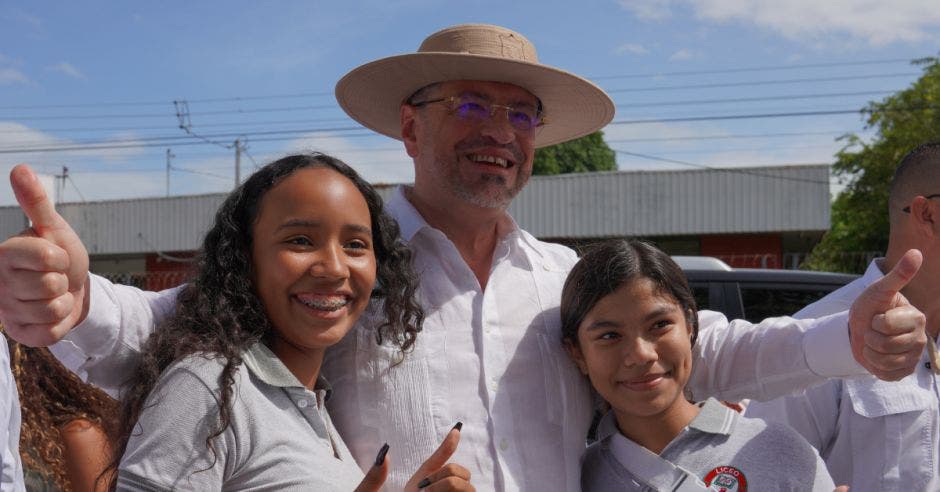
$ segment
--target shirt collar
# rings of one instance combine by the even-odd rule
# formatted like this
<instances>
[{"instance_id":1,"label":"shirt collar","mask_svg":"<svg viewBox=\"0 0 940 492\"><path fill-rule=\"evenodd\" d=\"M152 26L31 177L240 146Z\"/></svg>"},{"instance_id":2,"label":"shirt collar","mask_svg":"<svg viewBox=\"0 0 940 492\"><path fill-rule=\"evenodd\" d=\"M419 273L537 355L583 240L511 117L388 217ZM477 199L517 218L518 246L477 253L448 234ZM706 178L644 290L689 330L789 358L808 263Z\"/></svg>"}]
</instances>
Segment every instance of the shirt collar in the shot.
<instances>
[{"instance_id":1,"label":"shirt collar","mask_svg":"<svg viewBox=\"0 0 940 492\"><path fill-rule=\"evenodd\" d=\"M242 359L248 369L260 380L269 385L283 388L298 387L305 388L276 355L263 343L257 342L242 354ZM332 388L329 382L320 374L314 388L315 392L324 391L324 401L329 399L332 392Z\"/></svg>"},{"instance_id":2,"label":"shirt collar","mask_svg":"<svg viewBox=\"0 0 940 492\"><path fill-rule=\"evenodd\" d=\"M398 223L402 238L409 243L417 232L426 227L430 227L424 219L407 199L405 195L405 185L400 185L395 190L391 197L386 201L385 206L387 211Z\"/></svg>"},{"instance_id":3,"label":"shirt collar","mask_svg":"<svg viewBox=\"0 0 940 492\"><path fill-rule=\"evenodd\" d=\"M405 195L406 185L399 185L385 204L386 211L398 222L402 238L407 242L411 242L415 235L423 229L432 228L415 208ZM536 240L523 232L511 214L505 213L505 221L501 221L499 235L501 241L511 240L517 238L527 243L532 250L539 251L532 243Z\"/></svg>"},{"instance_id":4,"label":"shirt collar","mask_svg":"<svg viewBox=\"0 0 940 492\"><path fill-rule=\"evenodd\" d=\"M691 428L707 433L723 435L730 435L733 430L735 425L738 420L739 414L733 410L727 407L714 398L710 398L702 404L700 411L688 426Z\"/></svg>"},{"instance_id":5,"label":"shirt collar","mask_svg":"<svg viewBox=\"0 0 940 492\"><path fill-rule=\"evenodd\" d=\"M738 414L733 410L725 406L713 398L709 398L702 405L698 414L690 423L688 427L705 433L725 435L730 435L737 421ZM598 426L597 433L597 439L602 440L619 433L614 413L612 409L602 419Z\"/></svg>"}]
</instances>

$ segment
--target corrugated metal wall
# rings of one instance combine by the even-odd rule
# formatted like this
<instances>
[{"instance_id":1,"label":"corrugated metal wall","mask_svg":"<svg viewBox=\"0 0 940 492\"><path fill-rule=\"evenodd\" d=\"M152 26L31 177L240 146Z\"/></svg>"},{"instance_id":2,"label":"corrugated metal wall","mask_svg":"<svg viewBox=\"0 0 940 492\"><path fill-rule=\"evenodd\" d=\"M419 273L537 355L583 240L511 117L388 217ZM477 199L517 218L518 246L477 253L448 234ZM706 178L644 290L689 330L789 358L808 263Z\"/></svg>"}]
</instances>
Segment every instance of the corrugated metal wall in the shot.
<instances>
[{"instance_id":1,"label":"corrugated metal wall","mask_svg":"<svg viewBox=\"0 0 940 492\"><path fill-rule=\"evenodd\" d=\"M823 231L829 228L829 168L823 165L711 171L616 172L534 177L509 209L520 225L538 237L581 238L633 235L648 236L799 231ZM78 232L91 254L120 254L196 250L226 194L192 196L65 204L58 207L60 213ZM0 238L6 238L24 229L24 217L17 207L0 207ZM394 186L379 186L379 193L386 199L394 190Z\"/></svg>"},{"instance_id":2,"label":"corrugated metal wall","mask_svg":"<svg viewBox=\"0 0 940 492\"><path fill-rule=\"evenodd\" d=\"M534 178L509 209L519 224L537 237L556 237L655 236L828 230L830 221L829 169L827 165L737 169L725 171L704 170L694 171L619 172L565 175Z\"/></svg>"}]
</instances>

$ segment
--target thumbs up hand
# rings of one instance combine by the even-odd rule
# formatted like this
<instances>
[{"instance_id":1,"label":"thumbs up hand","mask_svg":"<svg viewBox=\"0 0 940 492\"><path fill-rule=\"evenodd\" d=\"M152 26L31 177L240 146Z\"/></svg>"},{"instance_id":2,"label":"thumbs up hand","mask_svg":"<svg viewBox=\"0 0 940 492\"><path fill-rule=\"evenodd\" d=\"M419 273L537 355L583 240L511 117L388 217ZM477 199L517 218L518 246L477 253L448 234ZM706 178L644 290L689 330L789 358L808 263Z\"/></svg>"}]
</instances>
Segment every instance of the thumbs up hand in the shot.
<instances>
[{"instance_id":1,"label":"thumbs up hand","mask_svg":"<svg viewBox=\"0 0 940 492\"><path fill-rule=\"evenodd\" d=\"M883 380L898 380L913 372L920 359L927 341L925 331L926 319L923 313L911 305L900 292L917 273L923 260L922 254L917 250L909 250L898 262L890 272L867 288L854 302L849 312L849 328L852 351L856 360L872 374Z\"/></svg>"},{"instance_id":2,"label":"thumbs up hand","mask_svg":"<svg viewBox=\"0 0 940 492\"><path fill-rule=\"evenodd\" d=\"M0 243L0 321L9 335L21 343L31 346L48 346L58 341L87 314L88 254L79 237L57 212L32 170L27 165L17 165L10 173L11 184L18 203L33 225L20 234Z\"/></svg>"}]
</instances>

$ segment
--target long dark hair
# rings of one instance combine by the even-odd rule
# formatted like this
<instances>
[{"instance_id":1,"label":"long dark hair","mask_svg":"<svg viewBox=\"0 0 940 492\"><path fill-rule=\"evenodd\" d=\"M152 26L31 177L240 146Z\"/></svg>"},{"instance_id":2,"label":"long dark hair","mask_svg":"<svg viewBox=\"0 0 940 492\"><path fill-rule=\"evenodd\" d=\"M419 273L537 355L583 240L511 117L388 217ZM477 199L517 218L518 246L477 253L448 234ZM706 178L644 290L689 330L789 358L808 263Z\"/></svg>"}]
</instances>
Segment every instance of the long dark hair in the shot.
<instances>
[{"instance_id":1,"label":"long dark hair","mask_svg":"<svg viewBox=\"0 0 940 492\"><path fill-rule=\"evenodd\" d=\"M698 320L695 300L682 269L668 255L649 243L633 239L604 241L590 249L578 262L570 272L563 288L561 304L562 340L578 345L577 330L587 314L600 300L630 281L641 278L650 279L660 293L668 295L675 299L683 311L691 333L691 342L694 347L698 332Z\"/></svg>"},{"instance_id":2,"label":"long dark hair","mask_svg":"<svg viewBox=\"0 0 940 492\"><path fill-rule=\"evenodd\" d=\"M164 370L173 363L191 354L200 353L223 358L224 364L220 379L219 419L205 441L207 446L215 455L212 441L230 425L232 396L235 371L242 362L241 354L252 345L263 340L273 330L251 281L253 228L263 196L285 178L300 169L314 167L330 168L351 180L364 197L369 209L377 267L376 286L371 297L381 298L386 320L375 333L377 344L388 338L404 352L413 345L423 321L423 311L414 299L418 281L412 265L412 253L401 240L397 223L384 212L381 198L370 185L345 163L327 155L315 153L285 157L263 167L229 195L216 214L215 223L205 236L194 279L179 292L175 314L149 338L143 350L141 362L122 397L123 405L119 435L111 467L117 467L146 400Z\"/></svg>"}]
</instances>

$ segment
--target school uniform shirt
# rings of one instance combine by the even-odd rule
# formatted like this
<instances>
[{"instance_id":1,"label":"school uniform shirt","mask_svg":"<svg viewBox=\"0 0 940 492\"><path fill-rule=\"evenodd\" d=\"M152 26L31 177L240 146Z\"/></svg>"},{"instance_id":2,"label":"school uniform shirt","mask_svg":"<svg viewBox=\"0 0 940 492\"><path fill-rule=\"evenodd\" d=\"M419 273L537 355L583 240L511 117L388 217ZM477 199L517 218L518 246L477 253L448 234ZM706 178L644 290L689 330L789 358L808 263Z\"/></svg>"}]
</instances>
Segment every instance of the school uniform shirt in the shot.
<instances>
[{"instance_id":1,"label":"school uniform shirt","mask_svg":"<svg viewBox=\"0 0 940 492\"><path fill-rule=\"evenodd\" d=\"M798 491L832 492L835 487L816 451L796 432L781 424L770 424L754 419L747 419L714 399L710 399L702 404L699 414L668 444L658 456L620 433L612 411L605 415L598 427L598 440L589 447L585 455L582 471L582 484L584 492L656 491L695 490L691 485L696 479L702 489L733 492ZM677 488L684 482L685 488Z\"/></svg>"},{"instance_id":2,"label":"school uniform shirt","mask_svg":"<svg viewBox=\"0 0 940 492\"><path fill-rule=\"evenodd\" d=\"M452 460L468 468L477 490L576 491L580 486L580 462L593 409L588 383L565 353L561 340L559 306L563 282L578 257L566 247L537 240L506 216L494 254L487 288L482 291L476 278L445 233L428 225L399 189L387 202L387 211L399 222L403 238L412 249L420 282L418 297L427 317L413 350L403 357L387 339L381 347L375 340L375 325L383 321L379 305L373 305L344 340L327 351L322 373L337 386L329 405L336 426L362 469L368 469L382 443L389 442L391 469L386 490L399 490L459 420L464 423L460 444ZM746 397L771 398L822 382L825 378L865 373L851 355L844 313L810 323L777 317L756 326L743 321L728 322L720 313L700 312L700 335L694 351L695 367L688 389L698 401L711 395L734 402ZM176 292L146 293L92 276L89 315L54 351L63 363L99 386L114 387L135 363L140 346L158 321L173 309Z\"/></svg>"},{"instance_id":3,"label":"school uniform shirt","mask_svg":"<svg viewBox=\"0 0 940 492\"><path fill-rule=\"evenodd\" d=\"M214 453L206 447L206 437L217 424L219 416L220 375L224 366L224 358L199 354L191 355L173 364L164 371L142 410L119 467L118 490L138 491L177 490L278 490L351 492L364 476L335 430L323 404L332 391L324 378L318 380L314 391L309 391L265 345L258 343L243 354L243 363L235 371L232 393L230 425L212 441Z\"/></svg>"},{"instance_id":4,"label":"school uniform shirt","mask_svg":"<svg viewBox=\"0 0 940 492\"><path fill-rule=\"evenodd\" d=\"M11 370L9 349L5 335L0 331L0 492L18 492L25 491L21 458L19 452L19 444L21 420L20 407L16 385Z\"/></svg>"},{"instance_id":5,"label":"school uniform shirt","mask_svg":"<svg viewBox=\"0 0 940 492\"><path fill-rule=\"evenodd\" d=\"M940 434L937 429L940 410L938 381L926 350L914 373L897 382L885 382L869 376L828 382L799 394L767 402L752 402L746 412L750 416L788 424L802 434L823 456L836 483L850 485L852 492L879 491L940 491ZM866 287L883 277L880 258L869 265L864 275L797 313L795 317L815 317L847 308Z\"/></svg>"}]
</instances>

